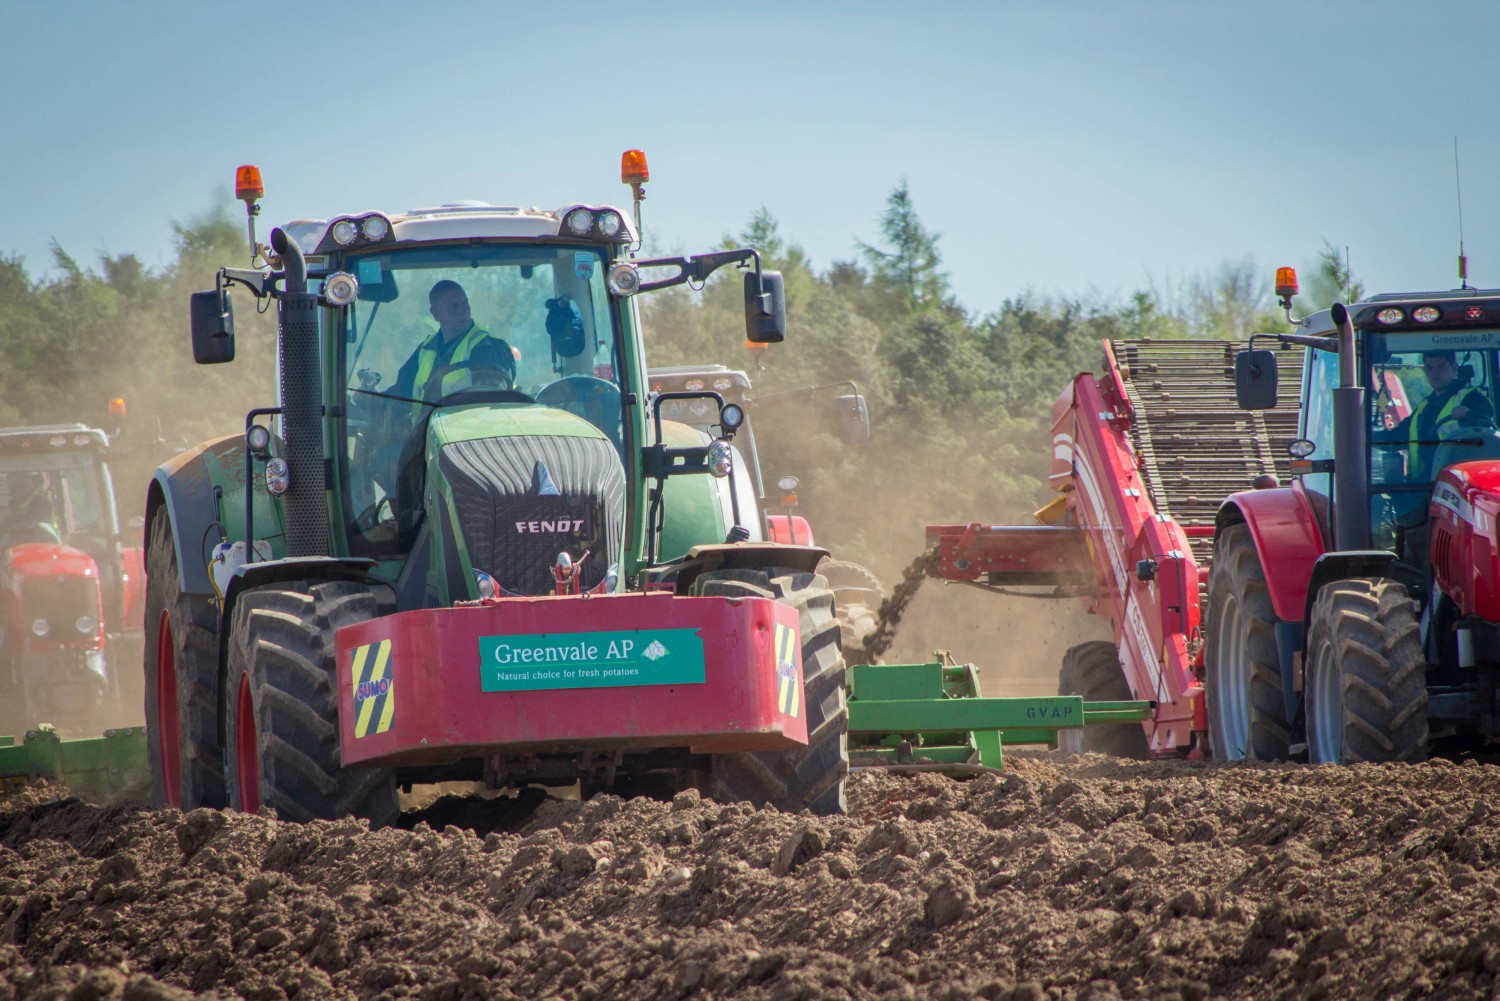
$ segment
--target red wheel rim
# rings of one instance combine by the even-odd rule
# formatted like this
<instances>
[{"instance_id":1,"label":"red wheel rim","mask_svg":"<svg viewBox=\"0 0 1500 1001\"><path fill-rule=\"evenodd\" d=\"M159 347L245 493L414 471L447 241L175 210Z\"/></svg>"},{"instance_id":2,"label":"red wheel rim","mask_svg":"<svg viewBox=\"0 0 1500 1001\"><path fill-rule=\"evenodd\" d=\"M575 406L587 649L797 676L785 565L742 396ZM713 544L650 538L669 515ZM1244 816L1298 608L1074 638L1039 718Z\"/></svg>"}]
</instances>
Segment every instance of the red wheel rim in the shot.
<instances>
[{"instance_id":1,"label":"red wheel rim","mask_svg":"<svg viewBox=\"0 0 1500 1001\"><path fill-rule=\"evenodd\" d=\"M253 700L248 675L241 675L236 702L236 780L239 792L240 809L247 813L257 813L260 807L257 735Z\"/></svg>"},{"instance_id":2,"label":"red wheel rim","mask_svg":"<svg viewBox=\"0 0 1500 1001\"><path fill-rule=\"evenodd\" d=\"M181 774L180 727L178 716L178 698L174 648L170 615L163 611L160 622L158 639L156 721L158 733L159 762L166 800L169 805L180 808L182 804Z\"/></svg>"}]
</instances>

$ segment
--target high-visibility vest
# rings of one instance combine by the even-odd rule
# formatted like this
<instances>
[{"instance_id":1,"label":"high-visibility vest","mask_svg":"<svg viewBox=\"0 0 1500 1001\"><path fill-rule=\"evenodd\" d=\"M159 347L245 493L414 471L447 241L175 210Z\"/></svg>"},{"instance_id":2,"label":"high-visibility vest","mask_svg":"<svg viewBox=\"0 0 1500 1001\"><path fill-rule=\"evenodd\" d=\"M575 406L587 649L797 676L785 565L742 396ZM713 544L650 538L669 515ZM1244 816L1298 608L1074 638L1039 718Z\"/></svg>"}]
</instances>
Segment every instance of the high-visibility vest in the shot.
<instances>
[{"instance_id":1,"label":"high-visibility vest","mask_svg":"<svg viewBox=\"0 0 1500 1001\"><path fill-rule=\"evenodd\" d=\"M413 395L425 399L426 384L436 366L442 334L440 330L423 343L419 350L418 364L413 384ZM476 345L483 339L492 335L471 322L471 326L457 345L449 361L448 365L462 365ZM457 387L467 374L456 369L445 374L440 382L438 397Z\"/></svg>"},{"instance_id":2,"label":"high-visibility vest","mask_svg":"<svg viewBox=\"0 0 1500 1001\"><path fill-rule=\"evenodd\" d=\"M1426 459L1421 453L1419 427L1420 418L1430 398L1423 400L1411 417L1409 428L1408 466L1410 478L1414 480L1423 478ZM1450 396L1440 410L1429 432L1435 435L1438 427L1452 416L1452 412L1459 404L1460 398L1466 393L1461 388Z\"/></svg>"}]
</instances>

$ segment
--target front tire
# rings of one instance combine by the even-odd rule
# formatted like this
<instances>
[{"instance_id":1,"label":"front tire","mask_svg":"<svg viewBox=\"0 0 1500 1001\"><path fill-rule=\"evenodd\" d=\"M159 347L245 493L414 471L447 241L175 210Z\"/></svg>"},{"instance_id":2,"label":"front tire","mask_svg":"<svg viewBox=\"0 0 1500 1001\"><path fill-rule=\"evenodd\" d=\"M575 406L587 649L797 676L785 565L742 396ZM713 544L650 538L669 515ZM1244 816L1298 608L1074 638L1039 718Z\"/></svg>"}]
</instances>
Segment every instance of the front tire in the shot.
<instances>
[{"instance_id":1,"label":"front tire","mask_svg":"<svg viewBox=\"0 0 1500 1001\"><path fill-rule=\"evenodd\" d=\"M1309 761L1316 764L1348 764L1362 762L1422 761L1425 757L1428 736L1426 666L1420 642L1420 627L1405 586L1383 579L1353 579L1330 583L1320 590L1311 615L1305 690Z\"/></svg>"},{"instance_id":2,"label":"front tire","mask_svg":"<svg viewBox=\"0 0 1500 1001\"><path fill-rule=\"evenodd\" d=\"M338 628L394 612L393 602L381 600L374 589L354 582L323 582L260 587L244 592L235 604L229 641L226 701L226 773L231 807L252 814L264 806L274 808L281 819L303 822L352 816L368 819L373 829L393 824L400 816L394 774L387 769L341 767L335 637Z\"/></svg>"},{"instance_id":3,"label":"front tire","mask_svg":"<svg viewBox=\"0 0 1500 1001\"><path fill-rule=\"evenodd\" d=\"M845 783L849 765L847 741L846 667L840 644L840 627L834 615L834 598L821 575L775 568L766 571L728 570L704 574L694 582L692 593L701 596L769 598L798 610L803 676L803 705L807 714L808 746L794 751L725 753L712 757L712 794L722 802L748 802L794 813L806 809L819 816L846 813Z\"/></svg>"},{"instance_id":4,"label":"front tire","mask_svg":"<svg viewBox=\"0 0 1500 1001\"><path fill-rule=\"evenodd\" d=\"M1291 739L1275 635L1276 618L1260 558L1247 525L1237 524L1227 528L1218 538L1209 585L1205 688L1212 756L1220 760L1280 760L1288 757Z\"/></svg>"},{"instance_id":5,"label":"front tire","mask_svg":"<svg viewBox=\"0 0 1500 1001\"><path fill-rule=\"evenodd\" d=\"M152 778L151 803L189 810L200 807L222 808L228 801L224 782L223 751L216 720L219 701L218 683L217 606L212 596L184 593L173 541L170 514L165 504L153 516L146 558L147 588L145 618L144 681L148 752Z\"/></svg>"}]
</instances>

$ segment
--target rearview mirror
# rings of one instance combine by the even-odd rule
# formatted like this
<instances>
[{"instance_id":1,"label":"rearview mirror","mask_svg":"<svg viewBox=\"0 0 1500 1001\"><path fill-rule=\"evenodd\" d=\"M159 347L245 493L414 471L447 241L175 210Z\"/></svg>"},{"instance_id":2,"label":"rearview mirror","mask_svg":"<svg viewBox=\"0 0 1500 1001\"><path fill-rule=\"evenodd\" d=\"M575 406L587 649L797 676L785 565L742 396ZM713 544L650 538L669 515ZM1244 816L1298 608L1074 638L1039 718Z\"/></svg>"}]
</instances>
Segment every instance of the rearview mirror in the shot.
<instances>
[{"instance_id":1,"label":"rearview mirror","mask_svg":"<svg viewBox=\"0 0 1500 1001\"><path fill-rule=\"evenodd\" d=\"M190 300L191 333L194 361L199 364L218 364L232 361L235 357L233 311L228 290L217 289L192 293Z\"/></svg>"},{"instance_id":2,"label":"rearview mirror","mask_svg":"<svg viewBox=\"0 0 1500 1001\"><path fill-rule=\"evenodd\" d=\"M744 279L744 289L746 320L746 335L749 342L759 344L779 343L785 340L785 301L783 277L780 272L766 271L760 274L758 282L756 272L746 272Z\"/></svg>"},{"instance_id":3,"label":"rearview mirror","mask_svg":"<svg viewBox=\"0 0 1500 1001\"><path fill-rule=\"evenodd\" d=\"M870 427L866 401L860 393L837 397L836 408L836 424L839 435L842 441L849 444L861 443L870 440Z\"/></svg>"},{"instance_id":4,"label":"rearview mirror","mask_svg":"<svg viewBox=\"0 0 1500 1001\"><path fill-rule=\"evenodd\" d=\"M1277 401L1277 364L1274 352L1270 350L1239 351L1235 360L1235 386L1237 403L1242 410L1261 410L1275 408Z\"/></svg>"}]
</instances>

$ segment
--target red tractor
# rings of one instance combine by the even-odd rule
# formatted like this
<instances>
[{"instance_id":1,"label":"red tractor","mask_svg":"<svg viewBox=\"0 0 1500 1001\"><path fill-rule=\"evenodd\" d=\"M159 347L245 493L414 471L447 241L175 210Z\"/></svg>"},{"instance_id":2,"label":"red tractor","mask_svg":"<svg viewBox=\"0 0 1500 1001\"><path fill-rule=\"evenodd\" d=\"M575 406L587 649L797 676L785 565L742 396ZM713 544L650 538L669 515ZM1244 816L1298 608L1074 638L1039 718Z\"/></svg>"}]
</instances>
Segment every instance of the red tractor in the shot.
<instances>
[{"instance_id":1,"label":"red tractor","mask_svg":"<svg viewBox=\"0 0 1500 1001\"><path fill-rule=\"evenodd\" d=\"M109 441L104 432L79 423L0 430L0 733L18 735L47 722L65 736L91 735L106 727L140 721L142 691L134 672L115 669L137 660L142 643L143 576L140 547L127 545L119 529L107 458Z\"/></svg>"},{"instance_id":2,"label":"red tractor","mask_svg":"<svg viewBox=\"0 0 1500 1001\"><path fill-rule=\"evenodd\" d=\"M1430 753L1461 754L1493 747L1500 726L1500 548L1495 537L1500 505L1500 438L1494 419L1500 403L1500 291L1464 287L1454 291L1381 295L1310 315L1276 340L1306 354L1290 486L1231 495L1219 512L1206 616L1206 693L1215 757L1271 759L1304 752L1313 763L1418 760ZM1235 362L1240 405L1258 411L1276 406L1278 353L1251 348ZM1283 268L1276 283L1284 307L1297 292L1295 273Z\"/></svg>"}]
</instances>

